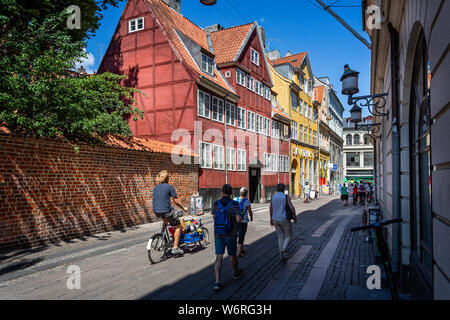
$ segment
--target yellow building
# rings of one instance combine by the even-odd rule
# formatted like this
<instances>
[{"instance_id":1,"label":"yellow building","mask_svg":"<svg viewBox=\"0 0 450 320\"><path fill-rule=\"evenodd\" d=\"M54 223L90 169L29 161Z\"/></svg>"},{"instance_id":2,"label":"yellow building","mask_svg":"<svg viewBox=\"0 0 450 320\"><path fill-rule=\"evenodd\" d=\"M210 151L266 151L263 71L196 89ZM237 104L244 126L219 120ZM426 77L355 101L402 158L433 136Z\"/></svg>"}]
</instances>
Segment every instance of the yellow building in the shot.
<instances>
[{"instance_id":1,"label":"yellow building","mask_svg":"<svg viewBox=\"0 0 450 320\"><path fill-rule=\"evenodd\" d=\"M290 163L291 180L290 187L290 194L297 196L302 195L302 189L306 182L309 182L313 190L318 190L319 181L318 122L318 104L314 100L314 79L307 53L305 52L293 55L288 53L285 57L281 58L278 51L273 51L268 54L270 60L269 67L272 76L274 87L271 89L278 94L278 101L283 109L288 113L291 118Z\"/></svg>"}]
</instances>

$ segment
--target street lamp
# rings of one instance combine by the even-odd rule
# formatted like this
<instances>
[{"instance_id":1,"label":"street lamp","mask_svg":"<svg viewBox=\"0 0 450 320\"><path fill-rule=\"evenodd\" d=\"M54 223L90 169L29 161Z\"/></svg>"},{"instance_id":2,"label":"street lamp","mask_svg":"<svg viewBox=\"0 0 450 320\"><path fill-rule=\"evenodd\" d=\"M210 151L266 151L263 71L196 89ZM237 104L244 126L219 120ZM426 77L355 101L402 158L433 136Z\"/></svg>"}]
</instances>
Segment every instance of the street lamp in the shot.
<instances>
[{"instance_id":1,"label":"street lamp","mask_svg":"<svg viewBox=\"0 0 450 320\"><path fill-rule=\"evenodd\" d=\"M355 129L361 128L374 129L379 129L380 123L376 123L360 125L359 124L362 120L362 107L367 107L369 113L375 116L382 116L389 117L389 111L385 112L381 112L386 104L386 98L389 93L384 93L372 95L353 97L353 95L359 92L358 83L358 78L359 72L350 69L349 65L347 63L344 67L344 73L340 80L342 83L342 94L348 95L348 104L354 107L350 110L351 116L351 122L355 124ZM374 133L371 134L375 137Z\"/></svg>"}]
</instances>

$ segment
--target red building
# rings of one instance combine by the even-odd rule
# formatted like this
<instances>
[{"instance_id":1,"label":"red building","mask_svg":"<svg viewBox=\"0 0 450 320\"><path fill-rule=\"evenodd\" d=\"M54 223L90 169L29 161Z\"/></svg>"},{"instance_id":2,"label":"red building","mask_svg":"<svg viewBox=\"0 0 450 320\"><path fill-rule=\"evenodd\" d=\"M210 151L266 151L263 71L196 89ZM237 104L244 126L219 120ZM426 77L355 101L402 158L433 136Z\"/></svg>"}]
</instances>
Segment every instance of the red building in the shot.
<instances>
[{"instance_id":1,"label":"red building","mask_svg":"<svg viewBox=\"0 0 450 320\"><path fill-rule=\"evenodd\" d=\"M144 111L144 119L137 121L130 119L129 124L134 135L187 146L199 155L200 166L199 175L199 192L204 196L206 207L210 207L213 200L219 198L222 184L228 183L237 189L245 185L249 188L251 202L269 200L278 182L288 183L288 170L280 160L289 155L286 141L277 137L277 128L284 128L281 120L272 121L271 81L264 49L264 31L256 22L225 29L218 25L202 29L180 14L180 1L146 0L129 0L122 15L114 35L99 69L99 73L108 71L128 75L128 80L123 84L138 88L143 94L137 96L137 106Z\"/></svg>"}]
</instances>

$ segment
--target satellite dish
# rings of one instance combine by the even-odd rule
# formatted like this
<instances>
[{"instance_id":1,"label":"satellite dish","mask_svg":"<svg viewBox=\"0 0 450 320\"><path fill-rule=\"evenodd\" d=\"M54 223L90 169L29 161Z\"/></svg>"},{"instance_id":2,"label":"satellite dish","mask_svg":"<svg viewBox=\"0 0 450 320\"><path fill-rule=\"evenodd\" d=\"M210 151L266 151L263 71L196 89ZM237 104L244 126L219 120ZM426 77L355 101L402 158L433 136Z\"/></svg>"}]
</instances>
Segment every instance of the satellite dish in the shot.
<instances>
[{"instance_id":1,"label":"satellite dish","mask_svg":"<svg viewBox=\"0 0 450 320\"><path fill-rule=\"evenodd\" d=\"M216 4L217 0L200 0L200 2L204 5L205 5L209 6L214 5Z\"/></svg>"}]
</instances>

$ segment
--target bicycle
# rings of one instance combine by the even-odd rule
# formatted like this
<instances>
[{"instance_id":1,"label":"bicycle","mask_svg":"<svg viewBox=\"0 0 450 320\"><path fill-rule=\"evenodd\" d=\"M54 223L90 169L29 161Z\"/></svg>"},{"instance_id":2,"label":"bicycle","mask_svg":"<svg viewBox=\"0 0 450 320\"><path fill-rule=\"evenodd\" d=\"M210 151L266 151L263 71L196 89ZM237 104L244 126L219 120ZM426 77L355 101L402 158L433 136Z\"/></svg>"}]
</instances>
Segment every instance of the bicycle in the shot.
<instances>
[{"instance_id":1,"label":"bicycle","mask_svg":"<svg viewBox=\"0 0 450 320\"><path fill-rule=\"evenodd\" d=\"M167 225L163 222L161 232L152 235L147 244L148 257L152 265L172 257L171 249L174 243L174 239L173 235L174 231L174 227ZM189 244L195 244L195 247L206 247L209 243L209 232L207 228L203 226L201 219L199 218L197 230L193 233L181 233L180 239L179 243L180 247ZM182 210L177 211L179 217L184 211ZM176 255L173 257L178 257L182 255Z\"/></svg>"},{"instance_id":2,"label":"bicycle","mask_svg":"<svg viewBox=\"0 0 450 320\"><path fill-rule=\"evenodd\" d=\"M362 226L351 228L351 232L355 232L365 230L375 230L371 234L374 242L376 246L377 250L381 256L383 262L383 266L386 276L392 300L398 300L399 298L397 288L393 274L392 270L392 266L389 254L388 246L385 240L383 235L383 231L382 227L390 224L402 222L403 221L400 217L396 219L388 220L377 222Z\"/></svg>"}]
</instances>

